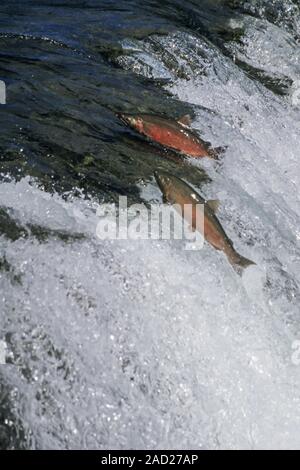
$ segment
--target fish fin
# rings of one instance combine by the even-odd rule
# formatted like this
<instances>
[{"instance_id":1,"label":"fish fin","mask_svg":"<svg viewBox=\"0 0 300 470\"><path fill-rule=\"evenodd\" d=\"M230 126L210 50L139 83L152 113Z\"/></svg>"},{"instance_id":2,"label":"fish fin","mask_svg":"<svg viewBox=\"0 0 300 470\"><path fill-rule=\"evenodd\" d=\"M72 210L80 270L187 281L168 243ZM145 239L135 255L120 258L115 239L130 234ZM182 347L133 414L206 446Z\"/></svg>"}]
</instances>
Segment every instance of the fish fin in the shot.
<instances>
[{"instance_id":1,"label":"fish fin","mask_svg":"<svg viewBox=\"0 0 300 470\"><path fill-rule=\"evenodd\" d=\"M242 275L244 269L245 269L250 266L255 265L256 265L256 263L242 256L237 253L235 253L234 256L230 257L229 256L229 261L230 261L235 271L240 275Z\"/></svg>"},{"instance_id":2,"label":"fish fin","mask_svg":"<svg viewBox=\"0 0 300 470\"><path fill-rule=\"evenodd\" d=\"M216 199L214 200L209 200L208 199L207 204L211 210L215 213L218 211L220 204L220 200Z\"/></svg>"},{"instance_id":3,"label":"fish fin","mask_svg":"<svg viewBox=\"0 0 300 470\"><path fill-rule=\"evenodd\" d=\"M188 113L187 115L182 116L177 122L182 125L186 127L190 127L191 125L191 117Z\"/></svg>"}]
</instances>

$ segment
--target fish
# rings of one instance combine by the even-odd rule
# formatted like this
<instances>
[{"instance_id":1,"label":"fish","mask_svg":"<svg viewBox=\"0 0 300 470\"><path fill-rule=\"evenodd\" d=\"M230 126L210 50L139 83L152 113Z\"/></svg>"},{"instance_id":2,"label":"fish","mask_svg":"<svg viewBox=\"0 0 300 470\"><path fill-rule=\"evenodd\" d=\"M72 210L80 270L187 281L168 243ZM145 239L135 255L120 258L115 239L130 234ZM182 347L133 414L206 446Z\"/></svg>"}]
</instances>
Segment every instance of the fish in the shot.
<instances>
[{"instance_id":1,"label":"fish","mask_svg":"<svg viewBox=\"0 0 300 470\"><path fill-rule=\"evenodd\" d=\"M219 200L206 200L189 185L184 181L169 173L164 171L156 171L154 174L156 181L163 195L165 201L175 206L178 205L184 218L189 222L192 230L197 230L201 232L207 242L217 250L224 252L228 260L238 274L242 273L244 269L256 263L240 255L234 248L233 243L227 235L216 215L219 205ZM197 211L203 210L199 205L204 205L204 225L201 228L197 226ZM192 212L183 210L185 205L192 207Z\"/></svg>"},{"instance_id":2,"label":"fish","mask_svg":"<svg viewBox=\"0 0 300 470\"><path fill-rule=\"evenodd\" d=\"M148 114L137 114L117 113L117 115L124 123L151 140L163 146L174 150L184 155L195 158L201 158L206 157L214 159L218 159L219 153L225 149L220 148L214 149L205 142L190 128L191 120L190 116L186 115L177 121L172 119L156 115Z\"/></svg>"}]
</instances>

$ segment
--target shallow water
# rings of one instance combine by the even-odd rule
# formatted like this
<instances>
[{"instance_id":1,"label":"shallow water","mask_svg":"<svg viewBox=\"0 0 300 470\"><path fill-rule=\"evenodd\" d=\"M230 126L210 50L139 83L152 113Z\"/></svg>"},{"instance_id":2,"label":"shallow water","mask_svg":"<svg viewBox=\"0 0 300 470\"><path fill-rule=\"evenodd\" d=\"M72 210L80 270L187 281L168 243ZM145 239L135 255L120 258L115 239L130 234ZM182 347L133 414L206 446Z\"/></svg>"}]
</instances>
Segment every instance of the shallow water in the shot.
<instances>
[{"instance_id":1,"label":"shallow water","mask_svg":"<svg viewBox=\"0 0 300 470\"><path fill-rule=\"evenodd\" d=\"M0 366L0 447L44 449L165 448L300 448L300 370L294 357L294 341L300 339L299 299L300 268L299 195L300 175L298 159L300 115L298 104L300 2L284 1L191 1L187 2L127 1L26 1L3 1L0 7L0 77L7 85L7 105L0 105L1 138L0 227L0 336L7 344L7 364ZM152 175L158 167L190 181L206 198L221 199L219 217L238 251L258 263L239 278L222 255L207 245L200 252L187 252L178 241L101 242L96 236L98 203L117 201L119 195L127 195L130 202L161 202L161 195ZM161 113L174 118L190 112L193 126L207 142L226 148L222 161L185 161L145 141L127 128L115 117L116 111Z\"/></svg>"}]
</instances>

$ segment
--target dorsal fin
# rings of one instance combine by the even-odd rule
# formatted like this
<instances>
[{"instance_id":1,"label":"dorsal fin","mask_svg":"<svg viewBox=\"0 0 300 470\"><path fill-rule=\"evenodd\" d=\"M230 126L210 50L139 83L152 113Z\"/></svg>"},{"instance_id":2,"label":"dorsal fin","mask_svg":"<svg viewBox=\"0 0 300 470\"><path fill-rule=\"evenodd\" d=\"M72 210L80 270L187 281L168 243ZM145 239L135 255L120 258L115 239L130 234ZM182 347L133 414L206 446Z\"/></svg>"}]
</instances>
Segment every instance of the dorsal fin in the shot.
<instances>
[{"instance_id":1,"label":"dorsal fin","mask_svg":"<svg viewBox=\"0 0 300 470\"><path fill-rule=\"evenodd\" d=\"M190 127L191 123L191 117L188 113L187 115L182 116L177 122L182 125L186 127Z\"/></svg>"},{"instance_id":2,"label":"dorsal fin","mask_svg":"<svg viewBox=\"0 0 300 470\"><path fill-rule=\"evenodd\" d=\"M217 199L215 200L209 200L208 199L207 204L214 213L216 213L218 210L220 203L221 202Z\"/></svg>"}]
</instances>

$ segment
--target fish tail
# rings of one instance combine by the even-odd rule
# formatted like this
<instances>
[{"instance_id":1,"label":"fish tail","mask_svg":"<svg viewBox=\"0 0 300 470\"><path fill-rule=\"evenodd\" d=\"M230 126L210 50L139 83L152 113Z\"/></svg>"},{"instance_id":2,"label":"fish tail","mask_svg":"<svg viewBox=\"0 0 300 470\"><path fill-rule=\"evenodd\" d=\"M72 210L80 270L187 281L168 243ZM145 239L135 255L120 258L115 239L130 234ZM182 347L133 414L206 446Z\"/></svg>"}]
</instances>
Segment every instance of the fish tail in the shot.
<instances>
[{"instance_id":1,"label":"fish tail","mask_svg":"<svg viewBox=\"0 0 300 470\"><path fill-rule=\"evenodd\" d=\"M235 252L228 257L230 262L237 273L241 275L244 269L245 269L250 266L255 265L256 265L256 263L242 256Z\"/></svg>"},{"instance_id":2,"label":"fish tail","mask_svg":"<svg viewBox=\"0 0 300 470\"><path fill-rule=\"evenodd\" d=\"M219 160L220 155L220 151L219 153L218 149L210 148L208 150L208 156L213 159L218 160Z\"/></svg>"},{"instance_id":3,"label":"fish tail","mask_svg":"<svg viewBox=\"0 0 300 470\"><path fill-rule=\"evenodd\" d=\"M209 148L208 150L208 153L210 157L216 160L219 160L221 155L222 156L225 153L226 149L226 147L217 147L213 148Z\"/></svg>"}]
</instances>

